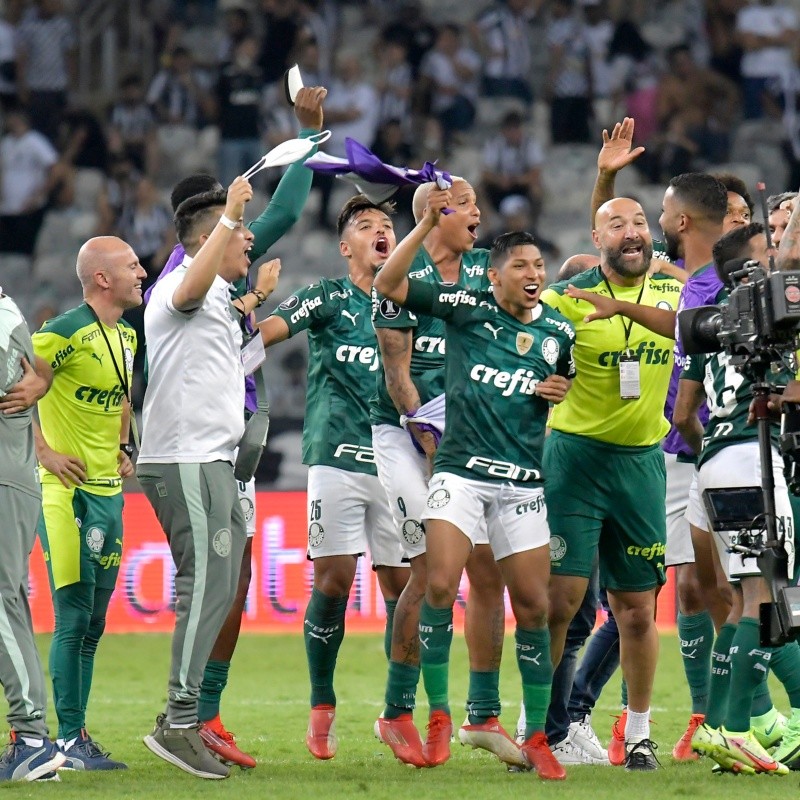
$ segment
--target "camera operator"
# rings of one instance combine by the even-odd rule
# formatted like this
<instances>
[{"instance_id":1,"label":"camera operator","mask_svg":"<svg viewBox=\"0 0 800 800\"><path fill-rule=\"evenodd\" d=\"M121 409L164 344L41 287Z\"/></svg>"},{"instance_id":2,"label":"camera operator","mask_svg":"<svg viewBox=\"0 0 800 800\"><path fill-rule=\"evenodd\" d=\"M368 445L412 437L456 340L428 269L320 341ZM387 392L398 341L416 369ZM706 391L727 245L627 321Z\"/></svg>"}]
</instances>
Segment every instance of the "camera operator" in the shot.
<instances>
[{"instance_id":1,"label":"camera operator","mask_svg":"<svg viewBox=\"0 0 800 800\"><path fill-rule=\"evenodd\" d=\"M729 552L728 536L714 531L713 538L721 564L733 584L738 585L734 607L727 624L737 624L730 647L730 699L722 727L710 712L692 739L693 748L712 757L725 771L786 774L789 768L800 768L800 659L800 649L794 642L779 649L759 646L759 604L771 601L769 587L753 557ZM701 500L704 490L762 485L757 427L749 423L753 382L734 368L726 351L712 354L688 357L682 373L673 419L681 434L698 455L698 479L690 495L687 518L695 528L711 538L711 526ZM793 707L793 716L778 748L771 757L751 729L750 711L753 697L770 667L783 682ZM768 263L763 225L752 224L733 230L720 239L712 250L717 269L731 260L745 258ZM786 534L786 546L793 549L793 522L787 487L775 448L774 475L777 530ZM769 374L772 384L785 385L792 375L787 369ZM711 413L704 431L697 413L707 401ZM724 671L724 663L714 665Z\"/></svg>"}]
</instances>

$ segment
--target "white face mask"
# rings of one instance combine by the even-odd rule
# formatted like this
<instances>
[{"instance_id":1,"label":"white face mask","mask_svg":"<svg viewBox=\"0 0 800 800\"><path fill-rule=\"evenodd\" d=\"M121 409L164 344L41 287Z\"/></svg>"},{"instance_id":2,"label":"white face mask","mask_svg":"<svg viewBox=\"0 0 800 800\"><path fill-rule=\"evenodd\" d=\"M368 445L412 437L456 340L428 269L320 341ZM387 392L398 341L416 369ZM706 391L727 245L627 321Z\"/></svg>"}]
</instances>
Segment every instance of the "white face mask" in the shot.
<instances>
[{"instance_id":1,"label":"white face mask","mask_svg":"<svg viewBox=\"0 0 800 800\"><path fill-rule=\"evenodd\" d=\"M331 135L330 131L326 130L307 138L302 139L296 138L285 141L278 145L267 153L263 157L244 173L242 177L249 179L262 170L291 164L303 158L317 145L326 141Z\"/></svg>"}]
</instances>

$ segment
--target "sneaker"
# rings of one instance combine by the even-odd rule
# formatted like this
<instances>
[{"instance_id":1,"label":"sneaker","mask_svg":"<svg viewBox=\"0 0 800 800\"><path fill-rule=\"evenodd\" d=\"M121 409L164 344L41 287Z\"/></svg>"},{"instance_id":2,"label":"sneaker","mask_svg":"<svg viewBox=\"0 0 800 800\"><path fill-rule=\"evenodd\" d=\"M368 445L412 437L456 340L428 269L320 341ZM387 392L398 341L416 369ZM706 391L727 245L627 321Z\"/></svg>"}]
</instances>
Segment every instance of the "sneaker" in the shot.
<instances>
[{"instance_id":1,"label":"sneaker","mask_svg":"<svg viewBox=\"0 0 800 800\"><path fill-rule=\"evenodd\" d=\"M331 705L321 705L311 708L305 742L309 751L316 759L325 760L333 758L338 748L338 741L335 730L335 707Z\"/></svg>"},{"instance_id":2,"label":"sneaker","mask_svg":"<svg viewBox=\"0 0 800 800\"><path fill-rule=\"evenodd\" d=\"M576 743L568 736L551 748L553 754L556 759L562 766L585 765L609 765L608 759L600 760L596 759Z\"/></svg>"},{"instance_id":3,"label":"sneaker","mask_svg":"<svg viewBox=\"0 0 800 800\"><path fill-rule=\"evenodd\" d=\"M109 770L123 770L128 768L126 764L109 758L109 753L103 751L102 747L89 736L85 729L81 729L79 735L71 746L62 750L66 760L62 767L64 769L80 771L87 771L96 770L100 771Z\"/></svg>"},{"instance_id":4,"label":"sneaker","mask_svg":"<svg viewBox=\"0 0 800 800\"><path fill-rule=\"evenodd\" d=\"M650 739L644 739L630 744L626 743L626 750L625 769L628 771L652 771L657 769L660 764L655 754L658 745Z\"/></svg>"},{"instance_id":5,"label":"sneaker","mask_svg":"<svg viewBox=\"0 0 800 800\"><path fill-rule=\"evenodd\" d=\"M236 765L244 769L255 768L257 762L253 757L238 748L234 734L227 730L222 722L219 714L212 719L201 723L199 734L205 746L221 760L229 765Z\"/></svg>"},{"instance_id":6,"label":"sneaker","mask_svg":"<svg viewBox=\"0 0 800 800\"><path fill-rule=\"evenodd\" d=\"M697 760L699 756L692 746L692 740L695 732L704 721L706 715L693 713L690 718L687 728L673 748L672 753L673 759L679 761L690 761Z\"/></svg>"},{"instance_id":7,"label":"sneaker","mask_svg":"<svg viewBox=\"0 0 800 800\"><path fill-rule=\"evenodd\" d=\"M33 746L26 744L22 738L12 730L10 734L10 740L0 759L0 781L32 781L44 779L64 764L65 756L55 744L45 737L41 746Z\"/></svg>"},{"instance_id":8,"label":"sneaker","mask_svg":"<svg viewBox=\"0 0 800 800\"><path fill-rule=\"evenodd\" d=\"M426 740L422 747L422 752L428 767L434 767L445 763L450 757L450 742L452 735L452 721L450 715L443 711L437 710L431 713L427 727L427 735Z\"/></svg>"},{"instance_id":9,"label":"sneaker","mask_svg":"<svg viewBox=\"0 0 800 800\"><path fill-rule=\"evenodd\" d=\"M608 764L608 752L603 746L592 727L591 722L591 715L587 714L580 720L571 722L569 726L569 737L572 743L592 758L594 763Z\"/></svg>"},{"instance_id":10,"label":"sneaker","mask_svg":"<svg viewBox=\"0 0 800 800\"><path fill-rule=\"evenodd\" d=\"M412 714L408 713L392 719L381 717L376 721L374 729L376 737L390 748L397 759L401 762L417 768L423 768L428 766L423 751L423 746L420 735L413 722Z\"/></svg>"},{"instance_id":11,"label":"sneaker","mask_svg":"<svg viewBox=\"0 0 800 800\"><path fill-rule=\"evenodd\" d=\"M615 717L615 721L612 725L611 738L607 751L609 763L615 766L622 766L626 761L625 734L625 730L627 719L627 709L623 709L622 714Z\"/></svg>"},{"instance_id":12,"label":"sneaker","mask_svg":"<svg viewBox=\"0 0 800 800\"><path fill-rule=\"evenodd\" d=\"M800 770L800 714L794 712L785 729L779 746L772 753L772 757L777 761L784 764L791 770ZM754 734L758 740L758 733L754 730Z\"/></svg>"},{"instance_id":13,"label":"sneaker","mask_svg":"<svg viewBox=\"0 0 800 800\"><path fill-rule=\"evenodd\" d=\"M520 767L526 767L527 763L518 745L503 728L496 717L491 717L478 724L470 724L468 718L459 730L459 740L461 744L486 750L494 754L503 762L509 765Z\"/></svg>"},{"instance_id":14,"label":"sneaker","mask_svg":"<svg viewBox=\"0 0 800 800\"><path fill-rule=\"evenodd\" d=\"M692 750L700 755L706 755L711 756L717 745L721 743L720 733L718 729L713 728L703 721L697 727L692 735L690 742Z\"/></svg>"},{"instance_id":15,"label":"sneaker","mask_svg":"<svg viewBox=\"0 0 800 800\"><path fill-rule=\"evenodd\" d=\"M773 747L778 745L786 732L789 722L785 716L778 711L773 706L772 713L769 712L761 718L759 723L751 724L751 730L760 744L766 749Z\"/></svg>"},{"instance_id":16,"label":"sneaker","mask_svg":"<svg viewBox=\"0 0 800 800\"><path fill-rule=\"evenodd\" d=\"M542 780L566 780L566 773L563 767L555 757L549 746L545 733L540 731L533 734L521 747L523 754L530 765L537 773Z\"/></svg>"},{"instance_id":17,"label":"sneaker","mask_svg":"<svg viewBox=\"0 0 800 800\"><path fill-rule=\"evenodd\" d=\"M200 723L184 728L172 728L163 715L159 715L153 732L143 738L145 746L159 757L190 774L201 778L218 780L226 778L231 774L229 768L216 759L206 747L199 733Z\"/></svg>"},{"instance_id":18,"label":"sneaker","mask_svg":"<svg viewBox=\"0 0 800 800\"><path fill-rule=\"evenodd\" d=\"M727 731L724 727L719 730L717 740L710 755L723 769L736 772L744 772L749 774L762 773L785 775L789 773L789 768L769 755L756 738L752 731L741 733Z\"/></svg>"}]
</instances>

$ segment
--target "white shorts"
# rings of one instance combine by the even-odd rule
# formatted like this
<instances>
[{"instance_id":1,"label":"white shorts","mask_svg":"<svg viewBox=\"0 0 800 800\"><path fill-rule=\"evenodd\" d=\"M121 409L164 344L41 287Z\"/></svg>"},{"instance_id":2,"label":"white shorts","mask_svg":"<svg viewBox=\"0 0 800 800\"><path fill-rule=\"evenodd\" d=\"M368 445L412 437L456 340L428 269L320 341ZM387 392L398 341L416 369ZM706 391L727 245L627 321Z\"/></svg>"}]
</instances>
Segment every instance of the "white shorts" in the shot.
<instances>
[{"instance_id":1,"label":"white shorts","mask_svg":"<svg viewBox=\"0 0 800 800\"><path fill-rule=\"evenodd\" d=\"M761 486L761 468L758 443L754 441L729 446L720 451L702 465L691 488L687 519L690 523L712 535L723 567L729 579L761 575L755 558L729 552L730 542L730 531L712 531L703 501L703 492L707 489ZM773 472L775 487L775 500L779 533L785 531L784 545L789 556L789 576L793 573L794 555L794 521L788 491L782 469L782 459L773 447Z\"/></svg>"},{"instance_id":2,"label":"white shorts","mask_svg":"<svg viewBox=\"0 0 800 800\"><path fill-rule=\"evenodd\" d=\"M685 515L688 506L690 485L695 471L694 464L677 461L677 454L665 453L666 475L666 517L667 529L665 563L666 567L689 563L694 563L695 559L689 525Z\"/></svg>"},{"instance_id":3,"label":"white shorts","mask_svg":"<svg viewBox=\"0 0 800 800\"><path fill-rule=\"evenodd\" d=\"M415 449L407 432L401 428L385 424L372 427L374 456L379 478L387 497L400 543L407 558L411 559L425 552L425 537L422 522L428 491L428 473L429 467L427 459ZM475 538L477 544L485 544L489 542L484 519Z\"/></svg>"},{"instance_id":4,"label":"white shorts","mask_svg":"<svg viewBox=\"0 0 800 800\"><path fill-rule=\"evenodd\" d=\"M360 555L369 551L373 566L403 566L403 553L396 536L392 517L389 511L385 494L377 477L362 473L352 472L329 466L317 465L309 467L307 500L308 542L308 555L312 560L319 557L343 555Z\"/></svg>"},{"instance_id":5,"label":"white shorts","mask_svg":"<svg viewBox=\"0 0 800 800\"><path fill-rule=\"evenodd\" d=\"M423 519L445 520L456 526L469 538L473 545L478 544L479 522L484 519L495 560L500 560L513 554L549 545L550 535L542 486L528 487L519 484L499 483L469 479L450 473L435 473L431 479Z\"/></svg>"},{"instance_id":6,"label":"white shorts","mask_svg":"<svg viewBox=\"0 0 800 800\"><path fill-rule=\"evenodd\" d=\"M237 480L237 485L240 502L246 523L246 529L247 537L250 538L254 536L256 529L256 501L255 478L252 478L249 482L245 483Z\"/></svg>"}]
</instances>

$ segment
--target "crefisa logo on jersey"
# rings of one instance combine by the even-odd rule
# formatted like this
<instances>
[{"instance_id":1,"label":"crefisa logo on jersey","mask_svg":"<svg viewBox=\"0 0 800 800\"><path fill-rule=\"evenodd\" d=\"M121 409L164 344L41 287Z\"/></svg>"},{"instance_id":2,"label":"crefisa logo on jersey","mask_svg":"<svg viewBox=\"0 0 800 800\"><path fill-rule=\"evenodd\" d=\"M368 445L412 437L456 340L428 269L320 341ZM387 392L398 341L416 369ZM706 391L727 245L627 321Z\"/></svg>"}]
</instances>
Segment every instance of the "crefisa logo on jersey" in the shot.
<instances>
[{"instance_id":1,"label":"crefisa logo on jersey","mask_svg":"<svg viewBox=\"0 0 800 800\"><path fill-rule=\"evenodd\" d=\"M560 349L558 342L554 337L546 337L542 343L542 356L549 365L554 365L558 360Z\"/></svg>"}]
</instances>

